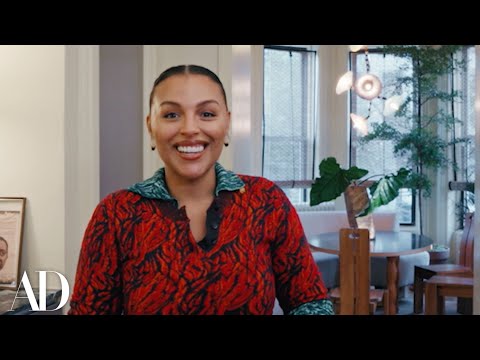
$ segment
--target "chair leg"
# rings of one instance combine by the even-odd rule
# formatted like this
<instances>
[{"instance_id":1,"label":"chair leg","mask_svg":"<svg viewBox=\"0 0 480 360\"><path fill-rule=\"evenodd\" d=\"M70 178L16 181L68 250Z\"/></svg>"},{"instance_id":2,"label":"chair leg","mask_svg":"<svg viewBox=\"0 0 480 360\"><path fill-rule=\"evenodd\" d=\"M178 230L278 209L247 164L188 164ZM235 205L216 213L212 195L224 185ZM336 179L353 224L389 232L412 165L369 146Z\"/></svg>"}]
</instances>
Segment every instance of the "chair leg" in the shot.
<instances>
[{"instance_id":1,"label":"chair leg","mask_svg":"<svg viewBox=\"0 0 480 360\"><path fill-rule=\"evenodd\" d=\"M473 305L472 298L459 298L461 297L457 298L457 311L459 314L468 315L472 315L473 313Z\"/></svg>"},{"instance_id":2,"label":"chair leg","mask_svg":"<svg viewBox=\"0 0 480 360\"><path fill-rule=\"evenodd\" d=\"M438 305L437 285L433 283L426 283L425 286L425 298L426 302L425 309L425 315L437 315L439 306Z\"/></svg>"},{"instance_id":3,"label":"chair leg","mask_svg":"<svg viewBox=\"0 0 480 360\"><path fill-rule=\"evenodd\" d=\"M423 278L424 277L420 276L420 272L415 266L414 275L414 288L413 295L414 309L413 309L415 314L419 314L419 313L423 312L423 297L424 289Z\"/></svg>"},{"instance_id":4,"label":"chair leg","mask_svg":"<svg viewBox=\"0 0 480 360\"><path fill-rule=\"evenodd\" d=\"M385 290L383 294L383 303L384 315L391 315L388 310L389 308L388 303L389 305L389 295L387 290Z\"/></svg>"},{"instance_id":5,"label":"chair leg","mask_svg":"<svg viewBox=\"0 0 480 360\"><path fill-rule=\"evenodd\" d=\"M377 303L375 302L370 302L369 305L369 313L370 315L374 315L377 307Z\"/></svg>"},{"instance_id":6,"label":"chair leg","mask_svg":"<svg viewBox=\"0 0 480 360\"><path fill-rule=\"evenodd\" d=\"M437 314L442 315L446 314L445 313L445 298L446 297L437 295Z\"/></svg>"}]
</instances>

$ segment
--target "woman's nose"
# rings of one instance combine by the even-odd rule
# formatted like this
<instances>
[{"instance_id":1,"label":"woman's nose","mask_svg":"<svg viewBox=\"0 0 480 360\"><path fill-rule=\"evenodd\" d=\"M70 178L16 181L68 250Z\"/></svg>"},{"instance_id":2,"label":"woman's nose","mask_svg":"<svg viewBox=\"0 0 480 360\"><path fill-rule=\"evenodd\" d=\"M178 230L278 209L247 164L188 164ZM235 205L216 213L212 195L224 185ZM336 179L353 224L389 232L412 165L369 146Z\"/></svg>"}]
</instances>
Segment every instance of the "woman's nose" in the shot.
<instances>
[{"instance_id":1,"label":"woman's nose","mask_svg":"<svg viewBox=\"0 0 480 360\"><path fill-rule=\"evenodd\" d=\"M182 121L181 133L186 135L195 134L199 132L200 130L198 125L198 119L193 115L185 115Z\"/></svg>"}]
</instances>

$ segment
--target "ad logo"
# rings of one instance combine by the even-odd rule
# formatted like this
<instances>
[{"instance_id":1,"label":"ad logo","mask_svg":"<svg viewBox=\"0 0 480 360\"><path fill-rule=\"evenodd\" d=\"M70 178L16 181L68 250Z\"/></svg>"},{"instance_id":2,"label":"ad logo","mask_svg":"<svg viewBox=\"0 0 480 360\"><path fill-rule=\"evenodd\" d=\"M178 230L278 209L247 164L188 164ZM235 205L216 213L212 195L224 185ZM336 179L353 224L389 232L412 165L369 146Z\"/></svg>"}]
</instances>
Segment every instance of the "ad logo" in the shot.
<instances>
[{"instance_id":1,"label":"ad logo","mask_svg":"<svg viewBox=\"0 0 480 360\"><path fill-rule=\"evenodd\" d=\"M69 285L67 279L61 274L55 271L36 271L39 275L39 292L38 296L39 300L39 303L37 303L35 295L30 283L28 276L26 271L25 271L20 282L17 292L10 311L13 311L13 307L17 298L28 298L31 307L31 311L53 311L57 310L61 308L65 305L68 300L69 296ZM54 309L47 310L46 305L46 301L47 297L46 290L46 273L54 273L58 275L60 279L62 291L61 298L59 305ZM27 297L21 296L17 296L23 282L23 284Z\"/></svg>"}]
</instances>

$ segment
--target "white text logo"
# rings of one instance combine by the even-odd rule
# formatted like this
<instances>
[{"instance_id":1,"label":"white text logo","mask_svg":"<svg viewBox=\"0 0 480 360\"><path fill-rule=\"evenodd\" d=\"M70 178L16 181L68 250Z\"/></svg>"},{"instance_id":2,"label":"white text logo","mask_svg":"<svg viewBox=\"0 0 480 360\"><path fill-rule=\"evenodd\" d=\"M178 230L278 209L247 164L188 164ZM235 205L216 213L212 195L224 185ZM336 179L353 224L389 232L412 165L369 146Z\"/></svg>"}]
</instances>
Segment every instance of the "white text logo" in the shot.
<instances>
[{"instance_id":1,"label":"white text logo","mask_svg":"<svg viewBox=\"0 0 480 360\"><path fill-rule=\"evenodd\" d=\"M26 271L25 271L20 282L17 292L10 311L13 311L13 307L16 299L19 298L28 298L32 311L52 311L57 310L63 307L66 303L69 297L69 286L66 278L61 274L55 271L35 271L39 273L39 293L38 295L39 301L38 305L37 303L34 292L32 288ZM60 302L58 306L54 309L47 310L46 275L48 273L54 273L58 275L60 279L61 283L62 292ZM27 297L22 296L18 296L18 293L22 284L23 283Z\"/></svg>"}]
</instances>

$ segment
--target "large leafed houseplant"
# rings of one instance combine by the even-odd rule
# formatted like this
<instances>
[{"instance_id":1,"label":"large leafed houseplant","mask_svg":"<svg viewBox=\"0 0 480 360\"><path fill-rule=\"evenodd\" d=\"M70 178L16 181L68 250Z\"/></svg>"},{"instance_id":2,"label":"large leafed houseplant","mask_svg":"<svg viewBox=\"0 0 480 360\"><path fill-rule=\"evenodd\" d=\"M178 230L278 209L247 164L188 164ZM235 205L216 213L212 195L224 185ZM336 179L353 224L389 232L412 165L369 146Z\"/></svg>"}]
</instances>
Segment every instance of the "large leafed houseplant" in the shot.
<instances>
[{"instance_id":1,"label":"large leafed houseplant","mask_svg":"<svg viewBox=\"0 0 480 360\"><path fill-rule=\"evenodd\" d=\"M333 200L345 193L345 198L350 226L356 226L356 218L369 215L377 208L387 204L396 198L399 193L399 189L403 187L411 171L401 167L396 174L389 174L382 176L374 176L367 178L368 170L363 169L353 166L347 169L342 169L334 157L328 157L321 161L319 168L320 172L320 177L316 178L311 188L310 197L310 205L312 206ZM369 188L370 195L365 196L367 193L367 188Z\"/></svg>"}]
</instances>

